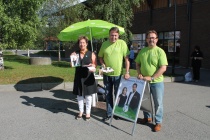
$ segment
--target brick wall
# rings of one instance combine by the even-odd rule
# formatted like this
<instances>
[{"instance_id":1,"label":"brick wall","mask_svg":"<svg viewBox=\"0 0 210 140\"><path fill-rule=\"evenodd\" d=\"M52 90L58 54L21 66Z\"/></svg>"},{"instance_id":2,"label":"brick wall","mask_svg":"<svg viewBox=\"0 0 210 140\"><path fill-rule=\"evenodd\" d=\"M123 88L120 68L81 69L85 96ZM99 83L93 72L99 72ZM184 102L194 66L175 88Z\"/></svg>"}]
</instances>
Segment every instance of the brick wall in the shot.
<instances>
[{"instance_id":1,"label":"brick wall","mask_svg":"<svg viewBox=\"0 0 210 140\"><path fill-rule=\"evenodd\" d=\"M186 67L190 66L190 59L189 57L195 45L200 45L201 49L204 54L204 58L202 67L205 68L210 69L210 46L208 46L210 43L210 19L210 1L204 0L201 1L192 3L192 9L191 28L191 32L190 29L190 23L188 19L187 10L187 5L179 5L177 6L176 29L177 30L181 31L181 42L179 61L179 65ZM151 29L154 29L159 32L169 31L173 31L174 29L174 7L170 7L172 8L167 8L157 9L153 10L152 19L149 11L147 12L136 13L134 17L133 25L131 28L132 33L135 34L145 33L147 31Z\"/></svg>"}]
</instances>

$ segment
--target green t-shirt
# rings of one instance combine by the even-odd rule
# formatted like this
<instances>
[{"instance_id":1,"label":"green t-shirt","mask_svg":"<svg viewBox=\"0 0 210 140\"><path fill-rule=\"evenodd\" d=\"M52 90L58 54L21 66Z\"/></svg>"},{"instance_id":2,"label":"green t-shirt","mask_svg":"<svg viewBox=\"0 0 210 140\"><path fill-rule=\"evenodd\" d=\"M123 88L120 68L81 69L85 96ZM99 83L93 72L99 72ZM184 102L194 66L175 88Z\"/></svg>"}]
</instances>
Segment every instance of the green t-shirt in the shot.
<instances>
[{"instance_id":1,"label":"green t-shirt","mask_svg":"<svg viewBox=\"0 0 210 140\"><path fill-rule=\"evenodd\" d=\"M163 49L162 49L157 46L152 48L146 47L144 48L140 51L135 60L136 63L140 64L140 70L142 75L145 76L151 76L161 67L159 66L168 65L167 58L165 53ZM157 78L156 77L153 83L163 82L163 75L162 75Z\"/></svg>"},{"instance_id":2,"label":"green t-shirt","mask_svg":"<svg viewBox=\"0 0 210 140\"><path fill-rule=\"evenodd\" d=\"M129 50L124 40L118 39L115 43L111 43L109 40L104 42L101 47L98 56L101 57L102 57L105 63L106 67L110 67L115 71L108 73L104 73L105 75L112 76L118 76L122 74L123 62L123 57L125 57L130 54Z\"/></svg>"}]
</instances>

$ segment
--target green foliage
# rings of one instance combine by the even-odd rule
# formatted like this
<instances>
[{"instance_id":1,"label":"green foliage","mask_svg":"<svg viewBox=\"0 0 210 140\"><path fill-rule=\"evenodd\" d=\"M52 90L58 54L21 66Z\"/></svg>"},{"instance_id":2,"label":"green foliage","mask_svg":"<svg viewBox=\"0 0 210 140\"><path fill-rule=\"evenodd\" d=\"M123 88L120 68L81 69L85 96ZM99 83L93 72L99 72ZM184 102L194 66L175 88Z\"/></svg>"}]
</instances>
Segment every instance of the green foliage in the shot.
<instances>
[{"instance_id":1,"label":"green foliage","mask_svg":"<svg viewBox=\"0 0 210 140\"><path fill-rule=\"evenodd\" d=\"M4 0L0 2L0 10L1 16L0 23L1 37L2 41L0 45L1 48L17 48L21 49L26 48L30 48L34 47L34 43L36 39L37 35L37 28L41 25L37 14L37 10L44 0L20 0L16 1L12 0Z\"/></svg>"},{"instance_id":2,"label":"green foliage","mask_svg":"<svg viewBox=\"0 0 210 140\"><path fill-rule=\"evenodd\" d=\"M98 1L92 0L87 0L87 4L86 4L89 10L89 13L90 17L93 17L108 21L115 24L119 25L125 28L126 34L123 36L121 37L128 42L129 42L131 34L131 32L127 29L132 26L132 22L134 15L133 11L133 7L139 7L141 2L145 0L142 0L102 0L96 0ZM93 15L95 16L90 16Z\"/></svg>"},{"instance_id":3,"label":"green foliage","mask_svg":"<svg viewBox=\"0 0 210 140\"><path fill-rule=\"evenodd\" d=\"M40 17L45 21L47 26L45 27L40 28L40 36L42 33L42 41L44 37L50 37L48 36L56 37L59 33L60 31L74 23L77 22L84 20L87 17L88 13L85 9L85 6L82 4L78 4L79 0L56 0L58 1L52 0L47 0L43 5L39 12Z\"/></svg>"},{"instance_id":4,"label":"green foliage","mask_svg":"<svg viewBox=\"0 0 210 140\"><path fill-rule=\"evenodd\" d=\"M47 27L51 29L45 29L46 36L57 36L61 30L62 30L72 24L77 22L82 21L89 19L100 19L108 21L121 26L125 28L126 32L126 33L122 38L128 42L129 42L131 36L131 32L128 29L132 26L132 22L134 15L133 11L133 7L139 7L141 2L145 1L143 0L96 0L88 0L82 3L74 5L75 6L66 6L64 5L70 5L77 2L77 0L72 0L67 4L66 4L66 0L59 0L55 2L54 0L48 0L48 2L40 13L47 19L51 26ZM57 9L57 12L52 13L53 9ZM51 13L49 14L43 14L45 13Z\"/></svg>"},{"instance_id":5,"label":"green foliage","mask_svg":"<svg viewBox=\"0 0 210 140\"><path fill-rule=\"evenodd\" d=\"M80 21L84 19L83 17L86 15L83 9L86 8L81 4L76 4L80 1L78 0L54 0L46 0L46 1L42 6L42 8L40 8L39 13L38 13L42 20L45 24L45 26L40 27L38 32L37 39L36 43L39 48L43 47L45 42L44 43L44 38L51 37L57 37L57 36L61 30L62 30L73 23ZM66 47L65 43L64 45L63 43L64 47Z\"/></svg>"},{"instance_id":6,"label":"green foliage","mask_svg":"<svg viewBox=\"0 0 210 140\"><path fill-rule=\"evenodd\" d=\"M78 4L79 0L28 0L1 0L0 3L0 40L0 48L11 48L15 49L38 48L36 47L42 48L44 45L44 38L51 36L56 37L61 30L74 23L85 20L90 19L100 19L108 21L121 26L125 28L126 33L123 37L128 43L131 33L128 29L132 26L133 14L133 7L138 7L143 0L92 0L87 0L86 2Z\"/></svg>"}]
</instances>

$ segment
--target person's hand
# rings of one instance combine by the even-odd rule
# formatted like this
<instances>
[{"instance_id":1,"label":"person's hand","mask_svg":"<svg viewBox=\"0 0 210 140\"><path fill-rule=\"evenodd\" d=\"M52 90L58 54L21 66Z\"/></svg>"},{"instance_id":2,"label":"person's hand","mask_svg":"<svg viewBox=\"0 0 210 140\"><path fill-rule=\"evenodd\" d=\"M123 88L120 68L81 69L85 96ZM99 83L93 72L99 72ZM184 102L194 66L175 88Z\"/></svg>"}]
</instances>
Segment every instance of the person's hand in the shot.
<instances>
[{"instance_id":1,"label":"person's hand","mask_svg":"<svg viewBox=\"0 0 210 140\"><path fill-rule=\"evenodd\" d=\"M127 72L124 76L124 77L126 80L130 78L130 74L128 73Z\"/></svg>"},{"instance_id":2,"label":"person's hand","mask_svg":"<svg viewBox=\"0 0 210 140\"><path fill-rule=\"evenodd\" d=\"M143 80L148 81L152 81L152 80L150 76L145 76L144 78L143 76Z\"/></svg>"},{"instance_id":3,"label":"person's hand","mask_svg":"<svg viewBox=\"0 0 210 140\"><path fill-rule=\"evenodd\" d=\"M76 52L73 52L73 54L72 52L70 56L75 55L76 55Z\"/></svg>"},{"instance_id":4,"label":"person's hand","mask_svg":"<svg viewBox=\"0 0 210 140\"><path fill-rule=\"evenodd\" d=\"M143 80L143 78L144 78L142 74L138 74L137 78L141 80Z\"/></svg>"},{"instance_id":5,"label":"person's hand","mask_svg":"<svg viewBox=\"0 0 210 140\"><path fill-rule=\"evenodd\" d=\"M102 66L102 68L106 68L105 64L104 63L100 66Z\"/></svg>"}]
</instances>

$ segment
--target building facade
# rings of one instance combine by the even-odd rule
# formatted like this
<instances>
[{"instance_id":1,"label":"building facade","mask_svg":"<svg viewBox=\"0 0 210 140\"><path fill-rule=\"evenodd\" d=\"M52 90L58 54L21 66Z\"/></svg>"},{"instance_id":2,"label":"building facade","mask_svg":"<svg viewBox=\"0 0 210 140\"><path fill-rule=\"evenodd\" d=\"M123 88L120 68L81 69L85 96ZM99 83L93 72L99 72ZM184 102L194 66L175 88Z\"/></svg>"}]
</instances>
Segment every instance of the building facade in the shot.
<instances>
[{"instance_id":1,"label":"building facade","mask_svg":"<svg viewBox=\"0 0 210 140\"><path fill-rule=\"evenodd\" d=\"M170 65L175 62L175 65L186 67L190 67L191 63L190 56L192 52L195 45L199 45L204 55L204 58L202 64L202 68L210 69L210 46L208 46L210 43L210 10L210 0L145 0L145 4L142 4L140 8L134 8L134 18L133 25L130 29L134 35L133 38L133 45L141 48L146 46L145 41L145 33L149 30L153 29L157 31L159 37L158 46L164 49L167 55Z\"/></svg>"}]
</instances>

